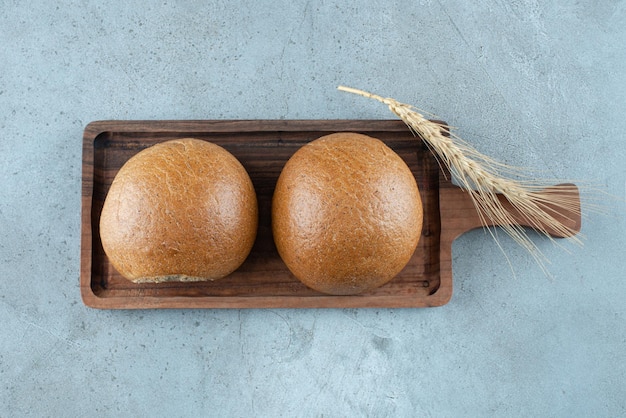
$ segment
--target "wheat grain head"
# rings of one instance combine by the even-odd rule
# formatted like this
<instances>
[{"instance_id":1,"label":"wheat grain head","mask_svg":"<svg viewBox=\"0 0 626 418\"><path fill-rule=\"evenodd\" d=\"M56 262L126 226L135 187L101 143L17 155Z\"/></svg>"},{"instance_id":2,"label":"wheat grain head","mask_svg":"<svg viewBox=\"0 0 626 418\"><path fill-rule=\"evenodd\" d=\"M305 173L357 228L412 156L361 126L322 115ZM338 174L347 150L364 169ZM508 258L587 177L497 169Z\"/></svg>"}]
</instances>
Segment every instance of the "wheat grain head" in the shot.
<instances>
[{"instance_id":1,"label":"wheat grain head","mask_svg":"<svg viewBox=\"0 0 626 418\"><path fill-rule=\"evenodd\" d=\"M531 253L542 269L547 275L546 263L550 261L544 256L519 222L521 218L523 223L554 241L554 236L568 238L578 244L582 243L577 236L578 230L572 227L573 219L563 219L563 213L580 217L580 203L578 189L572 184L552 186L550 182L533 179L524 176L524 170L503 164L481 153L452 133L450 127L430 121L413 106L399 102L391 98L386 98L361 90L339 85L338 90L359 95L376 100L388 106L390 110L400 118L414 134L420 137L460 186L469 193L483 225L499 225L514 240ZM497 239L493 231L489 230L492 236Z\"/></svg>"}]
</instances>

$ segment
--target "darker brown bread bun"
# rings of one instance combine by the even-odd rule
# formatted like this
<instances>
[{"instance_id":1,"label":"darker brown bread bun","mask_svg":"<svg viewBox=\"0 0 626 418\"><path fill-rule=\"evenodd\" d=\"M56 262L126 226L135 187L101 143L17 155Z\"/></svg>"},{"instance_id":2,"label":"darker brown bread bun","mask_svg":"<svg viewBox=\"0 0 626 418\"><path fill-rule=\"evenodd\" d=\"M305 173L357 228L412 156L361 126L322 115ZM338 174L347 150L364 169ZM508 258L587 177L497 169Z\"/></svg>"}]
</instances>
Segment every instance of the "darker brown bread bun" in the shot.
<instances>
[{"instance_id":1,"label":"darker brown bread bun","mask_svg":"<svg viewBox=\"0 0 626 418\"><path fill-rule=\"evenodd\" d=\"M242 264L252 248L256 235L258 220L257 200L252 183L245 169L235 157L220 146L197 139L183 139L164 142L143 150L126 162L116 175L105 200L100 219L100 235L104 250L113 266L125 277L134 282L190 281L213 280L227 276Z\"/></svg>"},{"instance_id":2,"label":"darker brown bread bun","mask_svg":"<svg viewBox=\"0 0 626 418\"><path fill-rule=\"evenodd\" d=\"M279 177L272 202L272 228L278 252L292 273L306 285L321 292L338 295L356 294L382 286L399 273L409 261L417 246L421 233L423 215L420 195L414 176L404 161L380 140L354 133L337 133L320 138L302 147L290 158Z\"/></svg>"}]
</instances>

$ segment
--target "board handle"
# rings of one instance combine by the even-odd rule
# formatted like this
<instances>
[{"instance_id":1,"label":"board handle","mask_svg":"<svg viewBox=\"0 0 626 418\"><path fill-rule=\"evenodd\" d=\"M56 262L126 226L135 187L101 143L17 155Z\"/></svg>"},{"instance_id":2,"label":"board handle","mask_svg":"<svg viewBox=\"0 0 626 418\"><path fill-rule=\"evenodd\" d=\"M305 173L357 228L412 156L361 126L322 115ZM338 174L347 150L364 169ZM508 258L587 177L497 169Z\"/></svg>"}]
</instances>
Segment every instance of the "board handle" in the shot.
<instances>
[{"instance_id":1,"label":"board handle","mask_svg":"<svg viewBox=\"0 0 626 418\"><path fill-rule=\"evenodd\" d=\"M446 235L453 239L470 230L485 226L503 226L490 219L486 219L486 225L482 221L469 194L462 189L449 183L442 184L440 190L440 203L441 223ZM581 217L580 194L578 187L574 184L566 183L545 188L539 193L548 197L547 201L554 201L560 196L567 199L570 204L565 208L549 204L550 214L558 221L563 224L566 228L562 230L557 230L547 225L541 225L553 238L564 238L571 237L580 232L582 223ZM509 201L502 195L497 195L503 205L512 215L517 225L533 227L532 222L511 205Z\"/></svg>"}]
</instances>

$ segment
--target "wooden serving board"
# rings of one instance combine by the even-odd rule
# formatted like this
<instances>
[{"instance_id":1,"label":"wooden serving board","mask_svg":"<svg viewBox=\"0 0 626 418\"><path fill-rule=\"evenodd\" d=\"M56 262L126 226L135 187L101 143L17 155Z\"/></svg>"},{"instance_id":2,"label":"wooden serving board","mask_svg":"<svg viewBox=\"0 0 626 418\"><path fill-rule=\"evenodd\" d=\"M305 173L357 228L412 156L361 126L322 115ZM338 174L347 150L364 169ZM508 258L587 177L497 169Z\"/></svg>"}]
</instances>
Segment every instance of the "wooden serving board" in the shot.
<instances>
[{"instance_id":1,"label":"wooden serving board","mask_svg":"<svg viewBox=\"0 0 626 418\"><path fill-rule=\"evenodd\" d=\"M247 121L99 121L90 123L84 130L83 147L81 261L80 289L83 301L88 307L107 309L184 308L263 308L432 307L447 304L452 294L451 248L453 240L465 231L482 226L469 196L445 179L435 158L418 138L414 137L400 120L252 120ZM307 288L290 273L276 251L271 234L271 200L276 181L284 165L291 155L303 145L323 135L341 131L359 132L383 140L405 160L415 176L421 193L424 211L423 231L417 250L406 268L388 284L368 293L352 296L328 296ZM101 209L112 180L122 165L137 152L159 142L184 137L191 137L213 142L222 146L238 158L247 170L254 184L259 204L259 228L256 242L247 260L239 269L227 277L213 282L181 283L135 284L125 279L112 267L103 251L99 235L99 222ZM576 231L580 229L580 217L563 213L563 219L569 219Z\"/></svg>"}]
</instances>

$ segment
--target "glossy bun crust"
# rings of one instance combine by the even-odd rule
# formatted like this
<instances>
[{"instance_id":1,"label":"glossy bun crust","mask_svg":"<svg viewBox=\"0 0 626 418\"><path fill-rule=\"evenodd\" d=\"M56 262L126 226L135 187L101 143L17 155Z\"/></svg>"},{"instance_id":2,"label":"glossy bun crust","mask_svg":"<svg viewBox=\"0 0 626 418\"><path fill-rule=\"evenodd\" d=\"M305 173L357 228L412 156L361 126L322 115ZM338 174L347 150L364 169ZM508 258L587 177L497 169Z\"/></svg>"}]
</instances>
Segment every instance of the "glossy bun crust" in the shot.
<instances>
[{"instance_id":1,"label":"glossy bun crust","mask_svg":"<svg viewBox=\"0 0 626 418\"><path fill-rule=\"evenodd\" d=\"M404 161L380 140L356 133L338 133L322 137L300 148L286 164L278 180L272 203L272 226L274 238L279 254L291 272L307 286L324 293L338 295L356 294L382 286L399 273L410 260L416 248L421 234L423 213L420 195L414 176Z\"/></svg>"},{"instance_id":2,"label":"glossy bun crust","mask_svg":"<svg viewBox=\"0 0 626 418\"><path fill-rule=\"evenodd\" d=\"M197 139L183 139L164 142L143 150L127 161L114 178L103 207L100 220L100 235L105 252L113 266L125 277L134 282L190 281L213 280L227 276L241 265L249 254L256 236L258 217L257 201L252 183L245 169L235 157L220 146Z\"/></svg>"}]
</instances>

